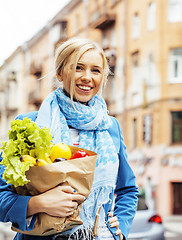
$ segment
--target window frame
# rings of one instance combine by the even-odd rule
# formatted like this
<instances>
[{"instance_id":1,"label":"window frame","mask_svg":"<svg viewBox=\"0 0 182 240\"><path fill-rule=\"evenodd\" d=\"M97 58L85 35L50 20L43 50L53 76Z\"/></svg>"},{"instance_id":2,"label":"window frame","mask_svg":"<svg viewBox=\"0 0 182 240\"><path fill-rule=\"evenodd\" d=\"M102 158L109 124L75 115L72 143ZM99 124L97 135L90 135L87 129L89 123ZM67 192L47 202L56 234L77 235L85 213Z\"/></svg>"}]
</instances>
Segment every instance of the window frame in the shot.
<instances>
[{"instance_id":1,"label":"window frame","mask_svg":"<svg viewBox=\"0 0 182 240\"><path fill-rule=\"evenodd\" d=\"M182 47L178 48L173 48L170 50L168 66L168 83L172 84L181 83L182 83ZM179 48L181 51L181 55L179 52L179 55L174 52L176 50L178 50ZM176 75L175 72L175 68L177 68L177 76L174 75ZM177 61L178 66L176 67L174 66Z\"/></svg>"},{"instance_id":2,"label":"window frame","mask_svg":"<svg viewBox=\"0 0 182 240\"><path fill-rule=\"evenodd\" d=\"M132 149L135 149L136 148L138 144L137 139L137 118L135 117L133 118L132 119L132 130L131 135L132 133L132 139L131 137L132 140L131 145Z\"/></svg>"},{"instance_id":3,"label":"window frame","mask_svg":"<svg viewBox=\"0 0 182 240\"><path fill-rule=\"evenodd\" d=\"M156 3L154 2L150 2L148 6L147 17L147 29L148 31L152 31L155 30L156 26Z\"/></svg>"},{"instance_id":4,"label":"window frame","mask_svg":"<svg viewBox=\"0 0 182 240\"><path fill-rule=\"evenodd\" d=\"M173 109L171 112L170 110L171 118L171 144L173 145L178 144L182 144L182 117L181 118L181 123L178 127L178 129L180 125L181 127L181 140L179 141L175 141L174 139L175 135L174 137L174 133L173 129L174 129L173 125L174 121L180 121L178 120L174 120L173 118L173 114L176 113L181 113L182 116L182 114L182 110L177 110L179 111L175 110L175 112Z\"/></svg>"},{"instance_id":5,"label":"window frame","mask_svg":"<svg viewBox=\"0 0 182 240\"><path fill-rule=\"evenodd\" d=\"M149 145L153 144L152 143L152 132L153 118L151 113L147 113L149 114L145 114L143 117L143 142ZM150 139L148 140L147 141L146 134L148 130L149 132L150 130ZM150 121L149 123L147 122ZM147 131L145 131L146 130L147 128Z\"/></svg>"},{"instance_id":6,"label":"window frame","mask_svg":"<svg viewBox=\"0 0 182 240\"><path fill-rule=\"evenodd\" d=\"M168 21L172 23L178 22L182 22L182 1L180 0L172 0L168 0ZM177 5L176 3L177 6L171 6L174 5L175 1L176 1ZM175 7L175 10L174 9ZM175 15L174 13L175 12Z\"/></svg>"},{"instance_id":7,"label":"window frame","mask_svg":"<svg viewBox=\"0 0 182 240\"><path fill-rule=\"evenodd\" d=\"M140 35L141 25L140 17L138 13L139 12L135 12L132 19L132 39L137 40L135 39L139 39Z\"/></svg>"}]
</instances>

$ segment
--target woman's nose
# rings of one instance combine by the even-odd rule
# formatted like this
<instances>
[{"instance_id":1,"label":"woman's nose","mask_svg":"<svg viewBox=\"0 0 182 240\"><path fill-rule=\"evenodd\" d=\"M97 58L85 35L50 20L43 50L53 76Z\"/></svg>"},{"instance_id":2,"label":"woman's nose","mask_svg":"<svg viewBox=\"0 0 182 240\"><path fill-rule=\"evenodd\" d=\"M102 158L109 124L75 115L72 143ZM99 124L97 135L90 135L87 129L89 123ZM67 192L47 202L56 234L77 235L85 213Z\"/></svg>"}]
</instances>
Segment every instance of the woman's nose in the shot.
<instances>
[{"instance_id":1,"label":"woman's nose","mask_svg":"<svg viewBox=\"0 0 182 240\"><path fill-rule=\"evenodd\" d=\"M86 70L84 73L84 75L82 77L83 81L84 80L90 81L92 79L90 70Z\"/></svg>"}]
</instances>

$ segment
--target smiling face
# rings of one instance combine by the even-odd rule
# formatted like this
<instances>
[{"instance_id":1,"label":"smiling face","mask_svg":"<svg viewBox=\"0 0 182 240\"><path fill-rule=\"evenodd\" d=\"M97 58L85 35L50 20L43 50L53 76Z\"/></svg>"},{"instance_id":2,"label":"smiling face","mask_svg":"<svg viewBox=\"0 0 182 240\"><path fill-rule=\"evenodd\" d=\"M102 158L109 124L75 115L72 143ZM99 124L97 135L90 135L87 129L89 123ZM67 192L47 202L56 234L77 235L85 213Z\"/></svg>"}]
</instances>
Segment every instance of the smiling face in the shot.
<instances>
[{"instance_id":1,"label":"smiling face","mask_svg":"<svg viewBox=\"0 0 182 240\"><path fill-rule=\"evenodd\" d=\"M101 54L96 50L92 49L85 52L80 58L76 66L76 70L74 74L73 89L73 97L80 102L87 104L89 100L97 94L101 86L101 85L103 78L103 60ZM68 93L71 95L71 84L72 74L74 70L74 57L71 55L69 58L67 63L64 68L61 77L60 75L62 82L63 80L63 87L66 91Z\"/></svg>"}]
</instances>

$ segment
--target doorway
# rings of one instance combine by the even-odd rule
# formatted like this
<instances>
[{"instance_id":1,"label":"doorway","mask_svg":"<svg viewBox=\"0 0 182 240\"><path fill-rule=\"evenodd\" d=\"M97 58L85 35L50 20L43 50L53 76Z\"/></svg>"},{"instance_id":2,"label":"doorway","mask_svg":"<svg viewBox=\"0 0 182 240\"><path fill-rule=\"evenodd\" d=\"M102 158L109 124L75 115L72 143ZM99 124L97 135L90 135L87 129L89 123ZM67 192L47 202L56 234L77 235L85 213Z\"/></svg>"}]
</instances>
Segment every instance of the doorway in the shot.
<instances>
[{"instance_id":1,"label":"doorway","mask_svg":"<svg viewBox=\"0 0 182 240\"><path fill-rule=\"evenodd\" d=\"M176 215L182 215L182 182L176 182L174 183L174 182L172 183L173 187L173 214Z\"/></svg>"}]
</instances>

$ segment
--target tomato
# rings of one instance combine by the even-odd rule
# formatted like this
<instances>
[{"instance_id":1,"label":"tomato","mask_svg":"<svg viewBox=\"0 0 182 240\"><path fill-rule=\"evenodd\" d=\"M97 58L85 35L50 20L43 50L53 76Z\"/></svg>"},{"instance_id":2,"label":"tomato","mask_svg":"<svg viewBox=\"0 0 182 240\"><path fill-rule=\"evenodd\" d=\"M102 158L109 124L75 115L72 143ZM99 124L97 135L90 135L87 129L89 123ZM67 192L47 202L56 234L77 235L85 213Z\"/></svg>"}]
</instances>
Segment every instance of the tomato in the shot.
<instances>
[{"instance_id":1,"label":"tomato","mask_svg":"<svg viewBox=\"0 0 182 240\"><path fill-rule=\"evenodd\" d=\"M83 150L78 150L71 158L72 159L85 157L90 155Z\"/></svg>"}]
</instances>

